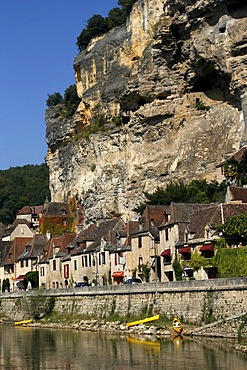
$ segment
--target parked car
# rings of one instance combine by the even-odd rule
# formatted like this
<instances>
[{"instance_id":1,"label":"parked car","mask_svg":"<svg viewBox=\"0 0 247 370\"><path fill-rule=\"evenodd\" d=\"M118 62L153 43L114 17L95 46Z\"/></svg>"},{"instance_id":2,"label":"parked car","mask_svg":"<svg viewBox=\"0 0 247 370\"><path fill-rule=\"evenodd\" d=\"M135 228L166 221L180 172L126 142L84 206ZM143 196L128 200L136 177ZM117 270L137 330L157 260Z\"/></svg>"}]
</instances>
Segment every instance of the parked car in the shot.
<instances>
[{"instance_id":1,"label":"parked car","mask_svg":"<svg viewBox=\"0 0 247 370\"><path fill-rule=\"evenodd\" d=\"M89 283L87 282L79 282L75 284L75 288L79 288L87 286L89 286Z\"/></svg>"},{"instance_id":2,"label":"parked car","mask_svg":"<svg viewBox=\"0 0 247 370\"><path fill-rule=\"evenodd\" d=\"M128 284L137 284L142 283L144 282L140 279L142 278L136 277L138 278L129 278L123 283Z\"/></svg>"}]
</instances>

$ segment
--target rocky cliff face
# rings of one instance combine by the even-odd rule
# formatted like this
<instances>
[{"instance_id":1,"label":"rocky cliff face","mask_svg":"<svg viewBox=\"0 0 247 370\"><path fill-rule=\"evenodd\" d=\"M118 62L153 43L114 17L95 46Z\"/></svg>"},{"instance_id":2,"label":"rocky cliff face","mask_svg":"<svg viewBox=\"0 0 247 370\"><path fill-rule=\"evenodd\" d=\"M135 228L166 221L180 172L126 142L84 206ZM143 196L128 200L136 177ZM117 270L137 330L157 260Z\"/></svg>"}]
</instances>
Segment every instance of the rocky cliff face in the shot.
<instances>
[{"instance_id":1,"label":"rocky cliff face","mask_svg":"<svg viewBox=\"0 0 247 370\"><path fill-rule=\"evenodd\" d=\"M111 217L116 214L131 215L132 209L143 200L143 191L150 192L172 180L181 180L189 181L194 178L216 179L215 167L224 156L237 150L247 140L247 7L242 0L138 0L125 26L114 29L104 36L91 42L87 49L75 58L74 65L77 90L81 101L74 119L69 120L61 117L58 107L51 108L46 113L48 151L46 160L49 167L52 201L63 201L74 195L83 206L86 219L91 220Z\"/></svg>"}]
</instances>

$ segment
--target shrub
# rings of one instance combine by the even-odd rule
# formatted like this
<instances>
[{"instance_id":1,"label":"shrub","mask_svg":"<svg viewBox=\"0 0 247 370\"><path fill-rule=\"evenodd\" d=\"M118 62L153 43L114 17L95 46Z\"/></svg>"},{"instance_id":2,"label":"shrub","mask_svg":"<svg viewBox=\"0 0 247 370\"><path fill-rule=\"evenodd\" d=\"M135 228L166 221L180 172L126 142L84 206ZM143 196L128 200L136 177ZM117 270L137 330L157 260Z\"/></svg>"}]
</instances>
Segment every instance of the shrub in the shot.
<instances>
[{"instance_id":1,"label":"shrub","mask_svg":"<svg viewBox=\"0 0 247 370\"><path fill-rule=\"evenodd\" d=\"M47 98L46 103L47 107L50 107L55 106L63 102L63 100L62 95L58 92L56 92L52 94L48 94L48 100Z\"/></svg>"}]
</instances>

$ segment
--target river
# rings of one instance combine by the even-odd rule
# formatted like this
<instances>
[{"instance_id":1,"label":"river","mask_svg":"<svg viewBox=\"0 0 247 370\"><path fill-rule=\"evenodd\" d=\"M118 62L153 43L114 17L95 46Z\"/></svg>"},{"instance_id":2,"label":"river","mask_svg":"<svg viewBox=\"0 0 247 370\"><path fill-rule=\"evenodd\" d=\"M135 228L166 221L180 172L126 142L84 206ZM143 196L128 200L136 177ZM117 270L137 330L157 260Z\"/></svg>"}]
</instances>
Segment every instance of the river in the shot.
<instances>
[{"instance_id":1,"label":"river","mask_svg":"<svg viewBox=\"0 0 247 370\"><path fill-rule=\"evenodd\" d=\"M247 370L247 358L241 353L237 353L231 350L231 342L223 340L205 339L199 339L184 337L171 338L159 341L149 337L143 338L123 335L62 329L48 329L28 327L17 327L0 325L0 370L38 370L43 369L48 370L75 370L79 369L86 370L126 370L130 369L141 370L147 369L184 370Z\"/></svg>"}]
</instances>

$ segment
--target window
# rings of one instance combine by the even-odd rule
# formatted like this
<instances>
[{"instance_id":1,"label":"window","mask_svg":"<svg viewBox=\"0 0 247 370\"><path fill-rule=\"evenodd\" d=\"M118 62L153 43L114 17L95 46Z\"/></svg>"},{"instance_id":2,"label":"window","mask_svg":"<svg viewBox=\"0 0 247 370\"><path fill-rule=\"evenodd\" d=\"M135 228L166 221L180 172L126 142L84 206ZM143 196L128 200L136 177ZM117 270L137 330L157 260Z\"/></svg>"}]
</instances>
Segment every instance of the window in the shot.
<instances>
[{"instance_id":1,"label":"window","mask_svg":"<svg viewBox=\"0 0 247 370\"><path fill-rule=\"evenodd\" d=\"M141 272L142 271L143 259L142 257L139 257L138 266L138 271Z\"/></svg>"},{"instance_id":2,"label":"window","mask_svg":"<svg viewBox=\"0 0 247 370\"><path fill-rule=\"evenodd\" d=\"M22 259L20 262L20 267L23 268L24 266L24 261Z\"/></svg>"},{"instance_id":3,"label":"window","mask_svg":"<svg viewBox=\"0 0 247 370\"><path fill-rule=\"evenodd\" d=\"M64 278L67 279L69 278L69 264L65 264L64 267Z\"/></svg>"},{"instance_id":4,"label":"window","mask_svg":"<svg viewBox=\"0 0 247 370\"><path fill-rule=\"evenodd\" d=\"M84 266L87 267L88 267L88 261L87 256L84 256Z\"/></svg>"},{"instance_id":5,"label":"window","mask_svg":"<svg viewBox=\"0 0 247 370\"><path fill-rule=\"evenodd\" d=\"M26 260L26 267L28 267L28 262L30 261Z\"/></svg>"},{"instance_id":6,"label":"window","mask_svg":"<svg viewBox=\"0 0 247 370\"><path fill-rule=\"evenodd\" d=\"M43 276L45 276L45 268L43 267L41 267L40 271L40 275Z\"/></svg>"},{"instance_id":7,"label":"window","mask_svg":"<svg viewBox=\"0 0 247 370\"><path fill-rule=\"evenodd\" d=\"M105 256L105 252L102 252L101 255L101 259L102 265L105 265L106 263Z\"/></svg>"},{"instance_id":8,"label":"window","mask_svg":"<svg viewBox=\"0 0 247 370\"><path fill-rule=\"evenodd\" d=\"M165 230L165 241L168 241L169 239L169 230L167 227Z\"/></svg>"},{"instance_id":9,"label":"window","mask_svg":"<svg viewBox=\"0 0 247 370\"><path fill-rule=\"evenodd\" d=\"M84 256L82 256L82 267L84 267Z\"/></svg>"},{"instance_id":10,"label":"window","mask_svg":"<svg viewBox=\"0 0 247 370\"><path fill-rule=\"evenodd\" d=\"M77 260L75 260L74 263L74 270L77 270Z\"/></svg>"},{"instance_id":11,"label":"window","mask_svg":"<svg viewBox=\"0 0 247 370\"><path fill-rule=\"evenodd\" d=\"M138 236L138 247L141 248L142 246L142 237L140 236Z\"/></svg>"},{"instance_id":12,"label":"window","mask_svg":"<svg viewBox=\"0 0 247 370\"><path fill-rule=\"evenodd\" d=\"M56 260L53 260L53 269L55 272L56 268Z\"/></svg>"}]
</instances>

